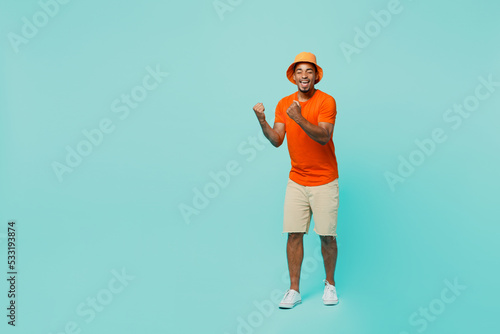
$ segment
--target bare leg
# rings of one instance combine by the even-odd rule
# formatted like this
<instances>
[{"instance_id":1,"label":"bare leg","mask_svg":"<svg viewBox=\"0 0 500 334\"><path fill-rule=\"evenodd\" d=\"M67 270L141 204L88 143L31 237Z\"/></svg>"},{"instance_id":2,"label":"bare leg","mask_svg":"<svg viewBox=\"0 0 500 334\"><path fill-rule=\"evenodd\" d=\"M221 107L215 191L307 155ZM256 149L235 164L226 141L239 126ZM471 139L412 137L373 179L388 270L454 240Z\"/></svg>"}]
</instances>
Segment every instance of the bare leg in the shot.
<instances>
[{"instance_id":1,"label":"bare leg","mask_svg":"<svg viewBox=\"0 0 500 334\"><path fill-rule=\"evenodd\" d=\"M320 236L321 242L321 249L323 257L325 270L326 274L326 279L331 285L335 285L334 276L337 258L337 252L338 254L336 237L330 236Z\"/></svg>"},{"instance_id":2,"label":"bare leg","mask_svg":"<svg viewBox=\"0 0 500 334\"><path fill-rule=\"evenodd\" d=\"M303 249L303 237L304 233L289 233L287 243L287 255L288 265L290 277L290 288L298 292L299 292L299 286L301 266L303 259L304 252Z\"/></svg>"}]
</instances>

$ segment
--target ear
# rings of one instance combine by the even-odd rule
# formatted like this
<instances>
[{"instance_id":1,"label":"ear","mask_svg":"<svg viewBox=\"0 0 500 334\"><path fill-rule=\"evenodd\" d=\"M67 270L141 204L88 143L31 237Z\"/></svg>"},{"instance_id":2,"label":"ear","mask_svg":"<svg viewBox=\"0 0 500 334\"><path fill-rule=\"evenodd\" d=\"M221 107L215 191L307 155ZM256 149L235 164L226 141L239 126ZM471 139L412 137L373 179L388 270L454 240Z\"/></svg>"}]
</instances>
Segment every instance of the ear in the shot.
<instances>
[{"instance_id":1,"label":"ear","mask_svg":"<svg viewBox=\"0 0 500 334\"><path fill-rule=\"evenodd\" d=\"M319 72L316 72L315 77L315 84L317 84L320 79L319 74Z\"/></svg>"}]
</instances>

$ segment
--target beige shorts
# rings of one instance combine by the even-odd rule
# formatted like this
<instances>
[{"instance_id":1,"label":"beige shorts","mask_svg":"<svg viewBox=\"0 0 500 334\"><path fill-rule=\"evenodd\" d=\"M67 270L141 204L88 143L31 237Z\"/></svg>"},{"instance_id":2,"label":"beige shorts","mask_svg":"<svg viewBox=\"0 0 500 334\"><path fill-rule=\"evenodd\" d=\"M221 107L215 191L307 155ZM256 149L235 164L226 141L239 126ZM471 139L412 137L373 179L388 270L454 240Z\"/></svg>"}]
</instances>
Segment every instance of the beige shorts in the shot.
<instances>
[{"instance_id":1,"label":"beige shorts","mask_svg":"<svg viewBox=\"0 0 500 334\"><path fill-rule=\"evenodd\" d=\"M285 197L283 233L300 232L308 233L311 217L312 215L314 219L314 230L318 235L337 236L336 230L339 201L339 192L338 179L326 184L318 186L303 186L289 179L287 185Z\"/></svg>"}]
</instances>

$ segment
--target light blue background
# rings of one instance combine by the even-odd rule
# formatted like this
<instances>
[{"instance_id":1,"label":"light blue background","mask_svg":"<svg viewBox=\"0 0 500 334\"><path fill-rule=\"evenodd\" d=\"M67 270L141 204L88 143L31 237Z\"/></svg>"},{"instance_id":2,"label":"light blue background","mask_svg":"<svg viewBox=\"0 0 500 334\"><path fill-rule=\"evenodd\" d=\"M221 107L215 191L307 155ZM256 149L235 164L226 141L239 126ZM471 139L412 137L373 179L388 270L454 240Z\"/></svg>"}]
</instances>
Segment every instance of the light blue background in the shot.
<instances>
[{"instance_id":1,"label":"light blue background","mask_svg":"<svg viewBox=\"0 0 500 334\"><path fill-rule=\"evenodd\" d=\"M321 305L324 271L314 253L320 243L312 228L305 238L305 256L309 265L301 284L303 304L290 311L274 310L250 330L255 333L417 333L421 327L409 324L409 316L439 297L447 279L467 287L424 331L428 333L496 332L500 326L496 320L498 289L499 182L498 173L500 87L454 130L443 119L444 112L475 92L480 76L500 81L499 3L494 1L401 1L402 11L348 63L340 48L342 42L353 44L355 30L373 19L369 12L387 8L388 1L235 1L220 19L212 1L70 1L16 53L8 39L9 32L20 34L24 17L30 18L41 9L37 0L17 2L1 1L0 162L0 257L5 259L7 221L15 219L18 231L18 315L16 328L6 325L7 281L1 278L2 333L61 333L68 322L75 321L83 333L244 333L237 320L255 316L258 304L270 299L272 290L287 290L285 236L281 235L283 198L290 165L286 146L276 149L268 143L253 155L240 153L261 130L251 108L263 101L270 124L279 99L297 90L285 78L285 70L299 51L315 52L326 76L317 87L336 98L338 113L334 136L340 173L339 254L336 278L340 304L334 308ZM65 161L67 144L74 148L84 138L81 131L95 129L103 118L111 119L116 128L60 183L50 164ZM391 191L383 173L397 171L400 155L407 158L417 147L413 141L428 138L434 128L442 128L448 136L413 174ZM179 211L179 204L192 205L194 191L211 182L210 173L223 170L229 161L236 161L242 169L188 224ZM124 121L110 109L113 101L142 83L148 66L170 73ZM88 323L76 311L79 304L100 293L123 267L134 278Z\"/></svg>"}]
</instances>

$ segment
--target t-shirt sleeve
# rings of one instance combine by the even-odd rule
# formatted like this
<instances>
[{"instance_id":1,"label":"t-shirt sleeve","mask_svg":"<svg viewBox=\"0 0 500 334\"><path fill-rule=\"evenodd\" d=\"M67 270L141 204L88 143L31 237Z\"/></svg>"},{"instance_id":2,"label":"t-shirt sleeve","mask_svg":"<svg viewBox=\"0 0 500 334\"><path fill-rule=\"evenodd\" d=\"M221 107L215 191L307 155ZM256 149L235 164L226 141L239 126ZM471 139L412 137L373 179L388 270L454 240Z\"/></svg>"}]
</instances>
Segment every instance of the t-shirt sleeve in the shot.
<instances>
[{"instance_id":1,"label":"t-shirt sleeve","mask_svg":"<svg viewBox=\"0 0 500 334\"><path fill-rule=\"evenodd\" d=\"M286 123L286 119L284 113L285 110L283 108L283 100L280 100L276 107L275 114L275 118L274 122L277 123Z\"/></svg>"},{"instance_id":2,"label":"t-shirt sleeve","mask_svg":"<svg viewBox=\"0 0 500 334\"><path fill-rule=\"evenodd\" d=\"M320 109L318 117L318 123L321 122L325 122L335 124L336 116L337 112L336 107L336 102L334 98L330 96L328 96L322 103Z\"/></svg>"}]
</instances>

